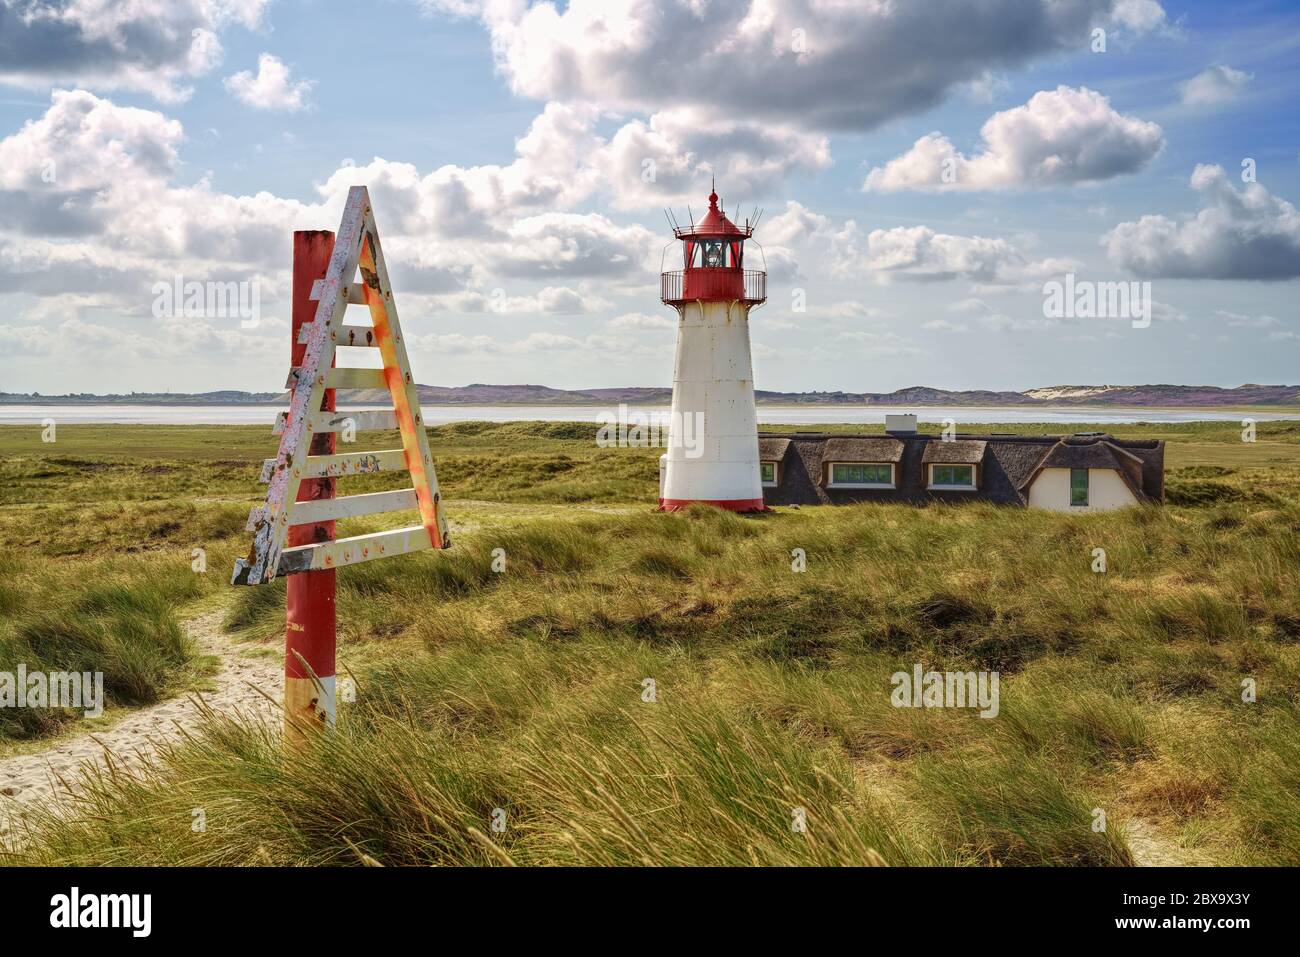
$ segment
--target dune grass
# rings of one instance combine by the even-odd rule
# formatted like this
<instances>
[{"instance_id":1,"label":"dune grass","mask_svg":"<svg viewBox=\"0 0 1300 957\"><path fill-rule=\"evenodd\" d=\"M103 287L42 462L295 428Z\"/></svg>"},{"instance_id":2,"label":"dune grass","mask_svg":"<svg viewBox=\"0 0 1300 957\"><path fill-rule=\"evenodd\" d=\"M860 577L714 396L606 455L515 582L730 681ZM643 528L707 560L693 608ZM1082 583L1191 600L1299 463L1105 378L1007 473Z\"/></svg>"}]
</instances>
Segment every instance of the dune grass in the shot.
<instances>
[{"instance_id":1,"label":"dune grass","mask_svg":"<svg viewBox=\"0 0 1300 957\"><path fill-rule=\"evenodd\" d=\"M1078 518L985 505L808 507L747 519L701 507L671 516L652 513L653 456L629 449L620 468L605 468L579 438L542 438L579 464L521 486L518 472L482 461L457 482L473 499L448 498L452 519L464 523L453 550L358 566L340 572L341 661L357 679L356 701L342 703L338 733L298 753L283 753L276 728L216 715L192 738L168 748L140 779L113 773L89 782L69 814L41 816L22 862L53 864L760 864L1127 865L1137 861L1125 822L1140 820L1176 855L1223 865L1300 863L1300 537L1300 469L1194 464L1169 472L1170 506ZM225 589L228 561L243 548L241 494L198 500L191 487L203 464L178 460L154 485L155 501L64 503L56 490L80 476L47 476L44 496L1 509L0 535L39 537L32 554L0 568L0 607L29 626L89 608L102 624L76 637L80 648L157 620L153 657L167 662L180 602L222 595L229 630L252 640L278 640L284 609L280 589ZM890 703L891 675L923 669L999 672L1001 701L997 718L955 708L896 708ZM447 451L477 460L494 434L503 461L514 458L514 426L468 429ZM58 569L68 605L28 604L30 562ZM63 536L54 515L112 513L123 517L79 541ZM599 512L566 498L588 470L600 472L610 498ZM117 576L139 569L126 593L75 576L100 564ZM190 573L190 548L203 541L212 574ZM123 666L123 700L137 671L166 687L163 672ZM1107 572L1093 573L1094 548L1106 549ZM39 472L40 461L17 459L5 468ZM807 555L806 571L791 567L794 549ZM192 829L195 808L205 812L206 831ZM1242 700L1248 678L1258 699Z\"/></svg>"},{"instance_id":2,"label":"dune grass","mask_svg":"<svg viewBox=\"0 0 1300 957\"><path fill-rule=\"evenodd\" d=\"M67 568L47 559L22 564L11 557L0 563L0 604L5 609L0 625L0 672L15 674L21 664L27 672L102 672L106 708L151 704L186 687L198 672L197 653L175 613L179 606L199 595L199 583L188 567L155 559L133 560L107 558ZM37 738L58 731L80 716L75 710L0 707L0 742Z\"/></svg>"}]
</instances>

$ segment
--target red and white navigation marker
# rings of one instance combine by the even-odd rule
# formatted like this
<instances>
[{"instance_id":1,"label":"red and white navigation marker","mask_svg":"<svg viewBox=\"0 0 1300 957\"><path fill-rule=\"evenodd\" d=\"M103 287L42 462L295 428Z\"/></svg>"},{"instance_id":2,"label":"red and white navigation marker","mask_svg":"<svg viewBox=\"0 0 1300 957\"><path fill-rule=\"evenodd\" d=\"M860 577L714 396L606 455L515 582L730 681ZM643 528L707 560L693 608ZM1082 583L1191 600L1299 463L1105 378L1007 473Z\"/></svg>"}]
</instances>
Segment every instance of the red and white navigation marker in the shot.
<instances>
[{"instance_id":1,"label":"red and white navigation marker","mask_svg":"<svg viewBox=\"0 0 1300 957\"><path fill-rule=\"evenodd\" d=\"M335 568L450 545L438 487L391 288L366 187L351 188L338 233L295 233L293 322L294 350L288 385L292 390L291 406L275 425L281 437L278 455L263 464L262 481L269 484L266 504L251 511L247 528L256 534L248 557L237 560L231 584L258 585L289 574L287 606L285 707L286 739L291 739L303 728L332 726L335 719ZM418 512L419 524L340 539L333 537L336 520L404 510ZM410 488L335 497L337 479L386 471L409 472ZM337 452L337 433L397 429L402 448L367 452ZM335 389L377 389L389 392L393 410L337 412L334 401ZM338 347L377 350L383 368L339 368L334 364ZM370 326L344 323L348 304L368 306Z\"/></svg>"},{"instance_id":2,"label":"red and white navigation marker","mask_svg":"<svg viewBox=\"0 0 1300 957\"><path fill-rule=\"evenodd\" d=\"M665 455L659 503L662 510L678 510L698 501L739 512L764 511L760 471L756 413L748 323L749 311L766 300L766 271L744 268L745 241L753 235L753 225L736 226L719 210L717 192L709 194L709 209L699 222L673 231L683 244L683 268L661 274L662 302L677 309L679 319L668 449Z\"/></svg>"}]
</instances>

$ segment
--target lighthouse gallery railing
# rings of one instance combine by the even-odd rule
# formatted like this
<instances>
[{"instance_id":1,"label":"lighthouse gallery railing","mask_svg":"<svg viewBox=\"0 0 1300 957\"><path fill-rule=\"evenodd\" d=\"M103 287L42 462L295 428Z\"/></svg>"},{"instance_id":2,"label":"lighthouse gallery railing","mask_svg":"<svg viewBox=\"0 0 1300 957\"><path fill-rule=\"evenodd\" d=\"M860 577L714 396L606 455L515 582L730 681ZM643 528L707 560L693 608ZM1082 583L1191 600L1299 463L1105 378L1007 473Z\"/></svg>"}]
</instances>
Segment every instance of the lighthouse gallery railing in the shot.
<instances>
[{"instance_id":1,"label":"lighthouse gallery railing","mask_svg":"<svg viewBox=\"0 0 1300 957\"><path fill-rule=\"evenodd\" d=\"M694 269L690 271L690 295L686 291L686 270L665 271L661 275L661 300L668 304L703 298L737 298L749 303L760 303L766 300L766 272L761 270L743 270L739 276L735 270Z\"/></svg>"}]
</instances>

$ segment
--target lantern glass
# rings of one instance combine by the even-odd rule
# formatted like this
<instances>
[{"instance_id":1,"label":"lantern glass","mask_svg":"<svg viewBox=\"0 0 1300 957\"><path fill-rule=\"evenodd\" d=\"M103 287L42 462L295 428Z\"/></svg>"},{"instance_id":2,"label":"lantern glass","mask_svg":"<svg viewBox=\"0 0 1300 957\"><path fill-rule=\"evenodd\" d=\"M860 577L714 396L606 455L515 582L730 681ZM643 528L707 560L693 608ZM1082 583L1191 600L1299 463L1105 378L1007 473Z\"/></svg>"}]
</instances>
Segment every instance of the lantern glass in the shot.
<instances>
[{"instance_id":1,"label":"lantern glass","mask_svg":"<svg viewBox=\"0 0 1300 957\"><path fill-rule=\"evenodd\" d=\"M703 240L701 243L703 264L704 268L724 268L726 263L725 244L720 240Z\"/></svg>"}]
</instances>

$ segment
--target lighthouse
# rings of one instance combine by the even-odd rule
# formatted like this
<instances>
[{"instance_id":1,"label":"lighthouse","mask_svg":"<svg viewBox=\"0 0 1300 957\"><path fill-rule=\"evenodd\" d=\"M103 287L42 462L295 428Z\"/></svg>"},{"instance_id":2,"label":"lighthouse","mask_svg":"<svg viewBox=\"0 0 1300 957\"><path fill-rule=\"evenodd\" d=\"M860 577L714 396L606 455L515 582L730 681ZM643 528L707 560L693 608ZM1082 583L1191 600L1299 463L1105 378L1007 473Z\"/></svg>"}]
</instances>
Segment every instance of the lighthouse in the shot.
<instances>
[{"instance_id":1,"label":"lighthouse","mask_svg":"<svg viewBox=\"0 0 1300 957\"><path fill-rule=\"evenodd\" d=\"M763 504L748 320L750 310L766 300L766 272L745 267L745 245L754 232L751 223L738 227L721 211L716 189L709 196L709 209L699 221L673 230L681 245L682 267L661 274L661 299L679 314L668 450L661 460L660 509L673 511L698 502L740 512L763 511Z\"/></svg>"}]
</instances>

